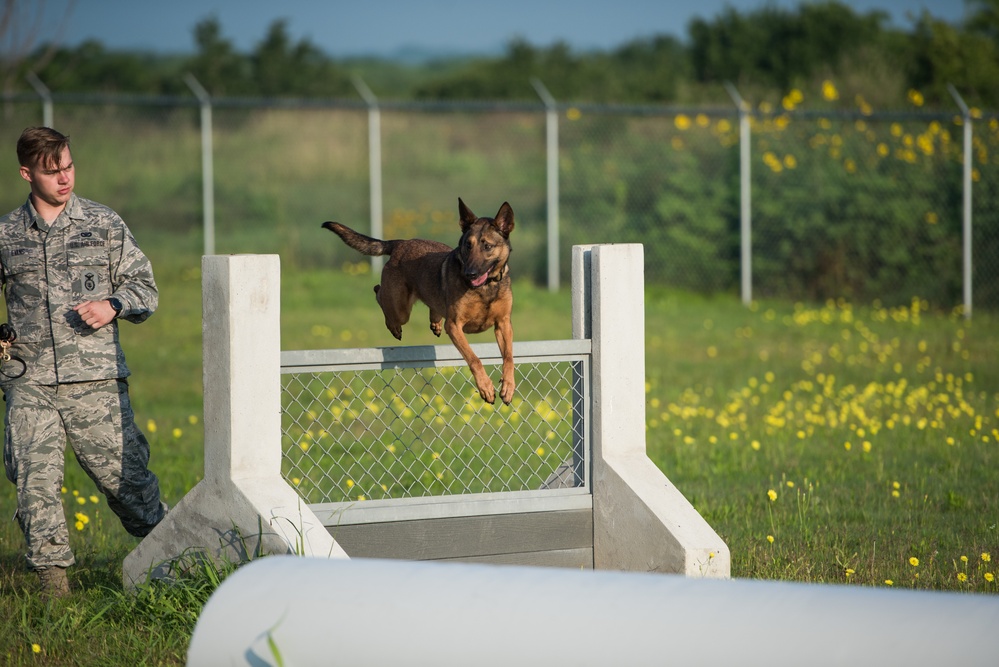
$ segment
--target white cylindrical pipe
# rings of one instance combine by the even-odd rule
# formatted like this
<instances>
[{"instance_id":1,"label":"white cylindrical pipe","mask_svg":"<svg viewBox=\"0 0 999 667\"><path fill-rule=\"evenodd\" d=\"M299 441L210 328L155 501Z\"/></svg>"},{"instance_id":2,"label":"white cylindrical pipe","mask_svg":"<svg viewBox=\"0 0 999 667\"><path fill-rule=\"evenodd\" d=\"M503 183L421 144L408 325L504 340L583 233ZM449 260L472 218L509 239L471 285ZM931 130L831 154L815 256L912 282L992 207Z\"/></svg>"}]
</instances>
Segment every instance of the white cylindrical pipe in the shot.
<instances>
[{"instance_id":1,"label":"white cylindrical pipe","mask_svg":"<svg viewBox=\"0 0 999 667\"><path fill-rule=\"evenodd\" d=\"M188 665L355 665L359 664L456 666L655 665L995 665L999 650L999 596L744 580L705 580L670 575L387 560L334 560L273 556L249 563L225 581L206 603L189 646Z\"/></svg>"}]
</instances>

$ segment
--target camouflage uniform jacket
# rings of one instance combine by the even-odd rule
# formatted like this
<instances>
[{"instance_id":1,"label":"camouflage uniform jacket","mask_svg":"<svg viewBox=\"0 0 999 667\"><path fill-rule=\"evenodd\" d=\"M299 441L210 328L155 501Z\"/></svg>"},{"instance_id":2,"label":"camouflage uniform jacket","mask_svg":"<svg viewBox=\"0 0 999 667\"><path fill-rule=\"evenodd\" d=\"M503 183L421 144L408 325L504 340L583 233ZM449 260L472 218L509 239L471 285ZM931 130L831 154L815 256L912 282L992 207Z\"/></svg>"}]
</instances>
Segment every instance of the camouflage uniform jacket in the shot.
<instances>
[{"instance_id":1,"label":"camouflage uniform jacket","mask_svg":"<svg viewBox=\"0 0 999 667\"><path fill-rule=\"evenodd\" d=\"M127 377L129 373L119 341L117 319L97 331L87 326L72 308L85 300L95 301L116 297L123 306L118 317L138 324L148 318L158 306L158 296L151 265L119 215L106 206L73 195L60 216L48 226L38 215L29 199L23 206L0 219L0 274L9 320L16 331L17 338L11 352L26 361L26 374L16 382L46 385Z\"/></svg>"}]
</instances>

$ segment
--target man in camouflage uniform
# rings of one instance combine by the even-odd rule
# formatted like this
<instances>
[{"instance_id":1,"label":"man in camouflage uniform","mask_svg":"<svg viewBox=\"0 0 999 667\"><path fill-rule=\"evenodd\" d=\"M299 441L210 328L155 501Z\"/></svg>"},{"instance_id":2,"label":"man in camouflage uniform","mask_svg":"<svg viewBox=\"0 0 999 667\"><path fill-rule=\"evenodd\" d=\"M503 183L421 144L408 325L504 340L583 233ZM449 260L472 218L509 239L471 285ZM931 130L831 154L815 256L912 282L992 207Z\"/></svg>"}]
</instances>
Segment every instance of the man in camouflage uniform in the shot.
<instances>
[{"instance_id":1,"label":"man in camouflage uniform","mask_svg":"<svg viewBox=\"0 0 999 667\"><path fill-rule=\"evenodd\" d=\"M129 373L119 341L117 319L140 323L153 314L159 300L151 266L121 218L108 207L74 195L75 173L68 137L48 128L27 128L16 146L22 177L30 184L31 194L23 206L0 219L0 272L9 320L17 335L9 354L24 361L24 374L17 378L20 365L9 362L0 367L0 381L6 403L4 463L7 476L17 487L17 519L26 539L28 568L38 571L44 592L57 597L70 593L65 569L74 563L61 496L66 441L130 535L146 536L165 514L156 476L148 469L149 444L134 422L126 378Z\"/></svg>"}]
</instances>

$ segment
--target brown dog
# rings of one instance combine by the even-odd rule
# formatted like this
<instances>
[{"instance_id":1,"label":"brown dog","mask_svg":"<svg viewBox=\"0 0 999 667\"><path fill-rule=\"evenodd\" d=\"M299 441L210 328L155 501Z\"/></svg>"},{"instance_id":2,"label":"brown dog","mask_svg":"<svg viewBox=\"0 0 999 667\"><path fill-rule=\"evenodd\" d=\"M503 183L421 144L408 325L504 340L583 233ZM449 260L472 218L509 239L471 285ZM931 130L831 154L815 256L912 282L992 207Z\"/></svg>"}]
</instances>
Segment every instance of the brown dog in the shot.
<instances>
[{"instance_id":1,"label":"brown dog","mask_svg":"<svg viewBox=\"0 0 999 667\"><path fill-rule=\"evenodd\" d=\"M383 312L388 330L398 339L402 339L402 326L408 322L414 302L419 299L430 308L430 329L438 336L443 328L470 368L480 395L488 403L495 402L495 388L466 338L466 333L480 333L492 327L503 359L500 398L508 405L514 395L513 336L511 317L513 298L508 263L510 252L509 236L514 227L514 213L505 201L494 218L478 217L458 198L462 234L457 248L453 249L443 243L420 239L384 241L365 236L337 222L325 222L322 226L337 234L350 247L368 256L390 255L381 273L381 284L374 287L376 298Z\"/></svg>"}]
</instances>

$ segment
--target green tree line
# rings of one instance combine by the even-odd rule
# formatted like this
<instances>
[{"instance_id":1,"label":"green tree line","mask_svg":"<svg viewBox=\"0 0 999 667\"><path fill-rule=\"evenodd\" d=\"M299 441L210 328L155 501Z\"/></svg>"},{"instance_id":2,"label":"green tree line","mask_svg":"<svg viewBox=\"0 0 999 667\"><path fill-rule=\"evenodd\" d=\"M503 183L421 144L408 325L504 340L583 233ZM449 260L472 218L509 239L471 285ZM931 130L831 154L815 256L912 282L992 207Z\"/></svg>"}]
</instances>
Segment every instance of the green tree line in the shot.
<instances>
[{"instance_id":1,"label":"green tree line","mask_svg":"<svg viewBox=\"0 0 999 667\"><path fill-rule=\"evenodd\" d=\"M31 70L53 91L146 94L189 94L182 75L190 71L215 96L357 97L351 76L361 75L381 98L427 100L537 100L529 79L539 77L559 100L584 103L681 104L729 103L722 83L734 82L749 100L777 99L792 88L813 88L815 82L829 77L850 83L844 87L878 108L902 107L909 90L918 90L928 105L951 106L947 85L953 83L969 103L985 109L999 106L999 0L967 0L966 20L955 25L922 11L907 29L891 26L885 12L858 13L841 2L804 3L793 9L769 5L744 13L729 7L711 19L695 18L688 26L685 40L666 35L634 40L608 51L573 51L565 42L543 47L514 39L499 56L455 58L415 64L376 59L335 59L307 39L294 41L284 20L275 21L250 53L239 53L216 18L205 19L193 28L194 53L174 55L114 51L93 40L71 48L45 43L24 57L10 55L0 62L6 93L26 89L25 76Z\"/></svg>"}]
</instances>

